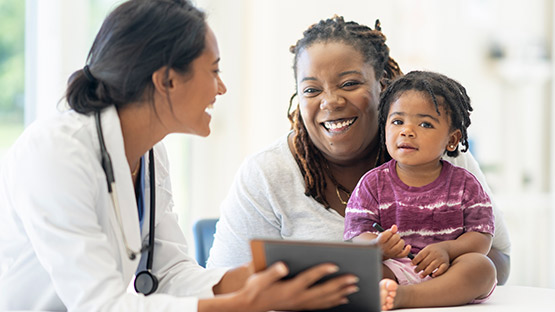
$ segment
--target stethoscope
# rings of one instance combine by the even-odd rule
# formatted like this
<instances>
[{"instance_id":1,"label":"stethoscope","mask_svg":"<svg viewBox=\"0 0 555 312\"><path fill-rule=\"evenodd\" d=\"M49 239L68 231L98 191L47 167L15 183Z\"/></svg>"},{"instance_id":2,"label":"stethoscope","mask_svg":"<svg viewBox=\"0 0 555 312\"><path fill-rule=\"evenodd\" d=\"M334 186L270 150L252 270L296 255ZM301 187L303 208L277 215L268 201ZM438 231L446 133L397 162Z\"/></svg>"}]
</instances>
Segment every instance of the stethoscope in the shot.
<instances>
[{"instance_id":1,"label":"stethoscope","mask_svg":"<svg viewBox=\"0 0 555 312\"><path fill-rule=\"evenodd\" d=\"M148 295L156 291L158 284L158 280L155 275L151 273L153 260L155 229L155 186L154 179L155 173L153 149L150 149L149 154L150 205L149 236L148 244L143 246L139 251L133 251L129 246L123 228L117 194L115 184L115 179L110 155L107 151L103 136L100 115L100 111L96 111L95 116L96 126L99 139L101 156L101 163L107 179L108 192L110 193L117 219L123 239L127 254L130 260L134 260L136 256L148 250L146 270L141 271L135 276L134 287L137 292Z\"/></svg>"}]
</instances>

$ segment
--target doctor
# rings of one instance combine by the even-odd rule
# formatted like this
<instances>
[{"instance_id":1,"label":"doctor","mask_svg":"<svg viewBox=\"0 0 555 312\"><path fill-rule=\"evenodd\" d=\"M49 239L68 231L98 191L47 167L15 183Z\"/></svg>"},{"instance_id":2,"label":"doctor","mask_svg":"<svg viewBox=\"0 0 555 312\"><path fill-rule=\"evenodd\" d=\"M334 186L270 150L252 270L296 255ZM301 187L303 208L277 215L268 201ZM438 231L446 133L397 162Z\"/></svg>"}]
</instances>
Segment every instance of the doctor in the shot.
<instances>
[{"instance_id":1,"label":"doctor","mask_svg":"<svg viewBox=\"0 0 555 312\"><path fill-rule=\"evenodd\" d=\"M89 53L86 66L70 77L65 97L71 109L50 119L39 121L28 127L6 156L0 176L0 310L141 311L254 311L328 308L346 302L346 296L356 291L356 277L349 275L338 277L318 286L310 287L315 281L337 269L333 264L319 265L288 281L279 281L288 272L284 264L277 264L258 274L252 274L251 266L246 265L233 270L205 270L187 255L186 243L173 211L166 153L160 141L168 134L177 132L208 136L211 116L206 111L226 89L219 76L219 52L215 36L206 23L203 13L184 0L131 0L120 5L105 20ZM132 283L139 294L126 291Z\"/></svg>"}]
</instances>

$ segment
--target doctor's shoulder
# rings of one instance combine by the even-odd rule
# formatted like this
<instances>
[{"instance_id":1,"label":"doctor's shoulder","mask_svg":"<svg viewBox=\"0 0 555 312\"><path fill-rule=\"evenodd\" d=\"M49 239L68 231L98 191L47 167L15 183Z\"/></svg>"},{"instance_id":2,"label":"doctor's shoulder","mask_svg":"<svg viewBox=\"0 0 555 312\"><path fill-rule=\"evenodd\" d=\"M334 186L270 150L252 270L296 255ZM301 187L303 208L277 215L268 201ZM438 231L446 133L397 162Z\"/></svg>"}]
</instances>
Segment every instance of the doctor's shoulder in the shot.
<instances>
[{"instance_id":1,"label":"doctor's shoulder","mask_svg":"<svg viewBox=\"0 0 555 312\"><path fill-rule=\"evenodd\" d=\"M28 126L9 149L6 156L6 161L10 160L11 166L28 166L34 163L42 164L48 167L48 163L53 160L67 162L76 158L91 157L95 158L95 146L94 141L95 137L94 133L89 129L88 116L78 114L72 111L67 111L36 120Z\"/></svg>"}]
</instances>

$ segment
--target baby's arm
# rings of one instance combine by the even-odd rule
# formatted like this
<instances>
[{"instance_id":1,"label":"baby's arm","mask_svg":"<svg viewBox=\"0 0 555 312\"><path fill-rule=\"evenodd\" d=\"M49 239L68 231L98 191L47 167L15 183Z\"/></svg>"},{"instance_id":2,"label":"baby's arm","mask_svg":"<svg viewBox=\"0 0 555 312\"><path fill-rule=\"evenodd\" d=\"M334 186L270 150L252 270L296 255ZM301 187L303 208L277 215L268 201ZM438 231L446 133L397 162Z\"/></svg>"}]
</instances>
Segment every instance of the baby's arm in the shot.
<instances>
[{"instance_id":1,"label":"baby's arm","mask_svg":"<svg viewBox=\"0 0 555 312\"><path fill-rule=\"evenodd\" d=\"M441 275L448 269L452 260L465 253L476 252L486 255L490 249L492 241L492 235L473 231L463 234L454 240L450 240L428 245L416 255L412 262L416 267L414 272L421 272L421 276L424 277L430 274L434 277Z\"/></svg>"},{"instance_id":2,"label":"baby's arm","mask_svg":"<svg viewBox=\"0 0 555 312\"><path fill-rule=\"evenodd\" d=\"M368 232L363 233L353 238L353 242L364 243L376 242L380 247L382 251L384 260L391 258L401 258L406 257L409 253L411 249L411 245L405 245L405 243L398 233L398 229L396 225L393 225L391 228L386 230L378 235Z\"/></svg>"}]
</instances>

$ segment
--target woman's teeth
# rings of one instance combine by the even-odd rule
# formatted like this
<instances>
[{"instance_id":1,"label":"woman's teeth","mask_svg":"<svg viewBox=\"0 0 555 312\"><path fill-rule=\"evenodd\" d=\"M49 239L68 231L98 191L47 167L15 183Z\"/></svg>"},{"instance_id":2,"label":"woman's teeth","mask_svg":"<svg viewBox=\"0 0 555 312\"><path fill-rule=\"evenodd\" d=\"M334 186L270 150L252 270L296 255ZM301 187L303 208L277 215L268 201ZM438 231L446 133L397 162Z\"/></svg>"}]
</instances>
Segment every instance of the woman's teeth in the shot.
<instances>
[{"instance_id":1,"label":"woman's teeth","mask_svg":"<svg viewBox=\"0 0 555 312\"><path fill-rule=\"evenodd\" d=\"M335 130L344 128L349 126L354 123L354 122L356 118L353 118L351 119L339 121L327 121L323 123L325 128L328 130Z\"/></svg>"},{"instance_id":2,"label":"woman's teeth","mask_svg":"<svg viewBox=\"0 0 555 312\"><path fill-rule=\"evenodd\" d=\"M210 106L209 104L205 110L205 112L209 114L210 116L213 109L214 109L214 105L212 104L210 104Z\"/></svg>"}]
</instances>

